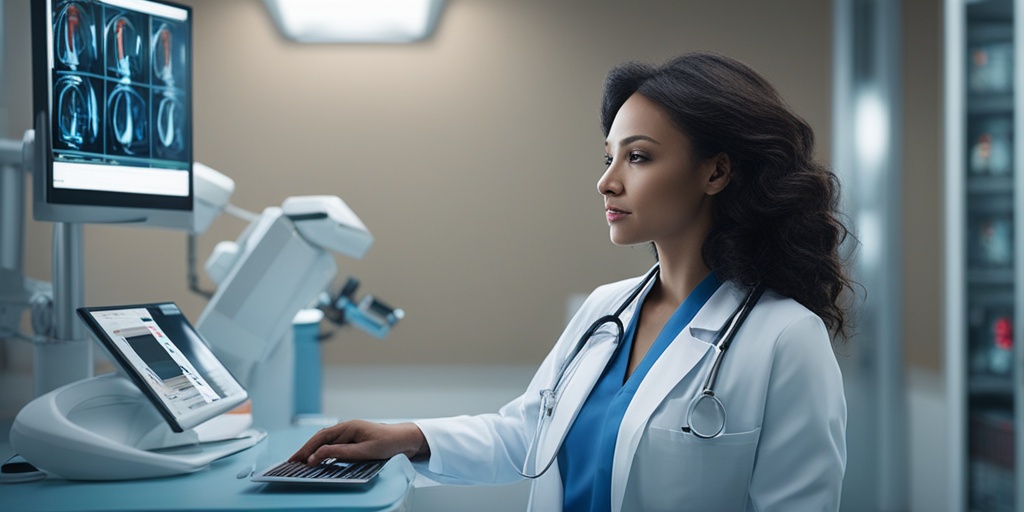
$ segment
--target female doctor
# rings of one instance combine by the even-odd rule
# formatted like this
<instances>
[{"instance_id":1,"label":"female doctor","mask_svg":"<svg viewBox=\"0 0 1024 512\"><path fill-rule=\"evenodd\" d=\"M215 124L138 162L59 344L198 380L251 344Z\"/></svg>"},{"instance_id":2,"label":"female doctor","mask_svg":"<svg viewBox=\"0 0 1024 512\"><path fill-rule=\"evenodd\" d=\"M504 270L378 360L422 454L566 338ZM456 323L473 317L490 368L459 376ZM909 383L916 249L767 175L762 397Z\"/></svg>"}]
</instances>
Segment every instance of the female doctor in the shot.
<instances>
[{"instance_id":1,"label":"female doctor","mask_svg":"<svg viewBox=\"0 0 1024 512\"><path fill-rule=\"evenodd\" d=\"M813 159L813 134L807 123L791 112L771 85L746 65L716 54L685 54L658 67L630 62L615 68L607 76L602 107L606 170L597 184L615 245L652 244L658 263L644 276L602 286L589 296L540 367L525 393L495 413L387 425L351 420L320 431L290 458L313 464L330 457L349 460L382 459L405 453L421 473L443 484L495 484L533 477L530 511L837 511L846 461L846 406L840 373L829 335L843 336L848 327L841 299L851 284L843 268L839 247L848 232L837 216L838 184L834 174Z\"/></svg>"}]
</instances>

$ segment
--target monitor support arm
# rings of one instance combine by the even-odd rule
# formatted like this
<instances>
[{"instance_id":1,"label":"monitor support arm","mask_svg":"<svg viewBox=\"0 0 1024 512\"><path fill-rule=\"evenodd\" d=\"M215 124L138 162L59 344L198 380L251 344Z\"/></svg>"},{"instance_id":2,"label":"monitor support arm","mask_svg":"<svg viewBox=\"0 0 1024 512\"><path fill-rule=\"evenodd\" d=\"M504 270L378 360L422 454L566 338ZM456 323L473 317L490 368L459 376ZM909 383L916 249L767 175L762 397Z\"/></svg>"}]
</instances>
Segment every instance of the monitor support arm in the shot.
<instances>
[{"instance_id":1,"label":"monitor support arm","mask_svg":"<svg viewBox=\"0 0 1024 512\"><path fill-rule=\"evenodd\" d=\"M29 287L24 275L24 214L25 202L24 198L26 170L22 160L22 142L4 139L0 141L0 338L18 337L22 313L29 303Z\"/></svg>"},{"instance_id":2,"label":"monitor support arm","mask_svg":"<svg viewBox=\"0 0 1024 512\"><path fill-rule=\"evenodd\" d=\"M0 140L0 261L0 337L24 338L33 342L33 396L37 397L66 384L93 376L92 345L76 315L76 310L84 305L84 266L82 224L54 222L52 254L52 284L25 277L23 265L24 245L25 175L35 172L34 187L46 186L35 163L46 157L40 150L46 147L45 140L36 141L36 130L27 130L22 141ZM224 206L234 189L234 181L201 163L194 162L195 213L192 232L204 232ZM21 316L26 307L31 307L34 336L20 335Z\"/></svg>"},{"instance_id":3,"label":"monitor support arm","mask_svg":"<svg viewBox=\"0 0 1024 512\"><path fill-rule=\"evenodd\" d=\"M21 314L27 306L32 306L33 342L33 392L36 397L65 384L93 376L92 348L75 316L75 310L83 304L82 226L75 223L54 223L52 254L52 287L47 283L25 277L23 265L24 237L24 190L25 174L35 171L33 164L42 156L36 150L46 144L36 144L35 130L27 130L22 141L0 141L0 162L2 166L2 196L0 200L0 293L0 327L18 337Z\"/></svg>"}]
</instances>

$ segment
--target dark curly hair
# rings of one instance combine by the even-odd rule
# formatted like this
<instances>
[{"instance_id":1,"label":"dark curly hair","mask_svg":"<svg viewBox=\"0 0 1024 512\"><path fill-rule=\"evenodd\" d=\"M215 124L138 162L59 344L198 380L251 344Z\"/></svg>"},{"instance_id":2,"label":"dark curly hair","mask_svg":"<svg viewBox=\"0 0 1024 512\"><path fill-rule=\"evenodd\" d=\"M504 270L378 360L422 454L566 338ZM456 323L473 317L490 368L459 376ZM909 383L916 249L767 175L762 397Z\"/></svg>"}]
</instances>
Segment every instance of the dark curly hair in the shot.
<instances>
[{"instance_id":1,"label":"dark curly hair","mask_svg":"<svg viewBox=\"0 0 1024 512\"><path fill-rule=\"evenodd\" d=\"M703 160L725 152L731 161L731 181L716 197L713 208L713 223L702 248L703 261L724 281L730 280L748 287L760 282L803 304L821 318L830 331L846 340L850 326L843 302L844 293L852 289L841 247L850 233L842 221L838 206L840 196L838 178L828 167L814 160L814 135L808 123L792 112L769 82L745 64L727 57L706 53L689 53L671 60L659 67L633 61L613 68L607 76L600 119L606 136L619 109L630 96L638 93L662 107L691 143L695 158Z\"/></svg>"}]
</instances>

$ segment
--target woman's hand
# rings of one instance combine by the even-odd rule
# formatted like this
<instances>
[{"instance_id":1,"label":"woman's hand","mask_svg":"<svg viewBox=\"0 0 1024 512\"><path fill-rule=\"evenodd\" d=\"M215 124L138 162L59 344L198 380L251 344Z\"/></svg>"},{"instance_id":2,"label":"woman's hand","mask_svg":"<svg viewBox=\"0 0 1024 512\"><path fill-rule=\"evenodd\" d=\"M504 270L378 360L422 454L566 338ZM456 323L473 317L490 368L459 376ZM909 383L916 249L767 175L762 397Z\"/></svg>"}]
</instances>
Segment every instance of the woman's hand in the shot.
<instances>
[{"instance_id":1,"label":"woman's hand","mask_svg":"<svg viewBox=\"0 0 1024 512\"><path fill-rule=\"evenodd\" d=\"M404 454L411 460L430 457L429 447L420 429L414 423L382 424L352 419L321 430L313 436L296 452L289 458L289 462L303 462L309 465L314 465L327 458L335 458L347 461L374 460L388 459L398 454Z\"/></svg>"}]
</instances>

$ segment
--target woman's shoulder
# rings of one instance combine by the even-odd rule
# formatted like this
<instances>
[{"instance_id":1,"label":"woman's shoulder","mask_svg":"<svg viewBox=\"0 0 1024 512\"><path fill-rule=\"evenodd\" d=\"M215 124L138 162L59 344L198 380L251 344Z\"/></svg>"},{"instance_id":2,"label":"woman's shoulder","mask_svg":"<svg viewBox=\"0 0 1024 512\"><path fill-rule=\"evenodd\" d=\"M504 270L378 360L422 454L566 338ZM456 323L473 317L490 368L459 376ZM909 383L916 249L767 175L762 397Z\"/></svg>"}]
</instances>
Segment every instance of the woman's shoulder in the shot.
<instances>
[{"instance_id":1,"label":"woman's shoulder","mask_svg":"<svg viewBox=\"0 0 1024 512\"><path fill-rule=\"evenodd\" d=\"M762 294L745 320L743 332L756 332L759 339L772 339L772 343L759 343L760 350L773 350L777 343L801 343L808 337L825 340L828 344L829 336L820 317L799 302L769 287ZM728 280L723 282L691 324L691 330L703 334L703 338L713 338L746 299L751 289L747 286Z\"/></svg>"},{"instance_id":2,"label":"woman's shoulder","mask_svg":"<svg viewBox=\"0 0 1024 512\"><path fill-rule=\"evenodd\" d=\"M756 318L751 313L751 320L759 326L758 330L774 340L773 346L775 351L804 350L811 346L831 348L831 337L822 319L808 308L796 300L771 289L767 289L758 304L761 309Z\"/></svg>"},{"instance_id":3,"label":"woman's shoulder","mask_svg":"<svg viewBox=\"0 0 1024 512\"><path fill-rule=\"evenodd\" d=\"M771 309L773 315L781 317L780 320L787 321L796 321L804 319L817 319L821 321L817 315L805 306L796 300L788 296L784 295L773 289L767 288L760 300L759 305L765 306L765 309Z\"/></svg>"}]
</instances>

